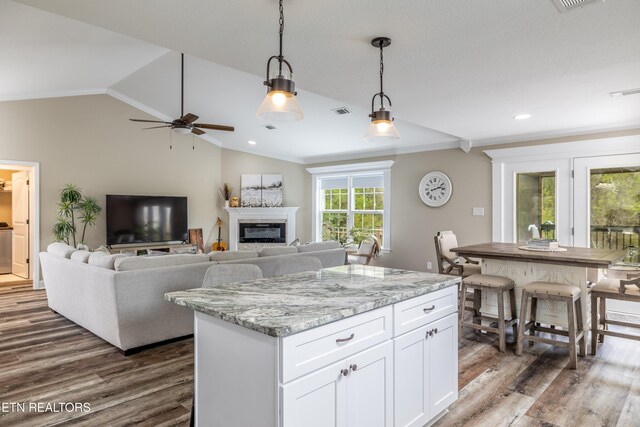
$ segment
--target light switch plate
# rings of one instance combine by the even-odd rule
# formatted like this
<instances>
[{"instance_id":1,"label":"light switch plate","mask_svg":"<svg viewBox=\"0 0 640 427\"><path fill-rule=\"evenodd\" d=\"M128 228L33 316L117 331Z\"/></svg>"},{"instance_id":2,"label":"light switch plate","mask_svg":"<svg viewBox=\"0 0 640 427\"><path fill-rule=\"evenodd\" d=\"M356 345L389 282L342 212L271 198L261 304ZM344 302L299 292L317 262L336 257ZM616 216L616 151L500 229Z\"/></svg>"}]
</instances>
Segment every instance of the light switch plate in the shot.
<instances>
[{"instance_id":1,"label":"light switch plate","mask_svg":"<svg viewBox=\"0 0 640 427\"><path fill-rule=\"evenodd\" d=\"M484 208L480 207L474 207L472 212L473 216L484 216Z\"/></svg>"},{"instance_id":2,"label":"light switch plate","mask_svg":"<svg viewBox=\"0 0 640 427\"><path fill-rule=\"evenodd\" d=\"M431 262L427 262L426 265L426 269L429 271L433 270L432 269L432 264Z\"/></svg>"}]
</instances>

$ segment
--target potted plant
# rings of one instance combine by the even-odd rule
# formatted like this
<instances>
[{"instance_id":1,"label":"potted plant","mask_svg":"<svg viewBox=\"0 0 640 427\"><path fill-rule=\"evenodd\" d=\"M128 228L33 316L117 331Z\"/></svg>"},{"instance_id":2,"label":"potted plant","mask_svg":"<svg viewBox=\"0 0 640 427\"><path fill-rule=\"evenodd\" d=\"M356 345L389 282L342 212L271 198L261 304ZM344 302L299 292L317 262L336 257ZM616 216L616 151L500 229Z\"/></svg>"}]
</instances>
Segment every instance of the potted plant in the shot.
<instances>
[{"instance_id":1,"label":"potted plant","mask_svg":"<svg viewBox=\"0 0 640 427\"><path fill-rule=\"evenodd\" d=\"M76 247L80 244L84 245L86 232L88 226L95 226L97 220L102 212L102 208L99 204L96 198L82 195L81 190L73 184L67 184L60 192L60 201L58 204L58 222L53 226L53 231L56 241L60 241ZM78 220L82 227L82 234L79 242L75 239L78 229L76 225L76 220Z\"/></svg>"},{"instance_id":2,"label":"potted plant","mask_svg":"<svg viewBox=\"0 0 640 427\"><path fill-rule=\"evenodd\" d=\"M229 183L224 183L223 187L220 190L223 196L225 202L225 206L223 207L228 208L229 206L230 200L232 195L233 189L230 185Z\"/></svg>"}]
</instances>

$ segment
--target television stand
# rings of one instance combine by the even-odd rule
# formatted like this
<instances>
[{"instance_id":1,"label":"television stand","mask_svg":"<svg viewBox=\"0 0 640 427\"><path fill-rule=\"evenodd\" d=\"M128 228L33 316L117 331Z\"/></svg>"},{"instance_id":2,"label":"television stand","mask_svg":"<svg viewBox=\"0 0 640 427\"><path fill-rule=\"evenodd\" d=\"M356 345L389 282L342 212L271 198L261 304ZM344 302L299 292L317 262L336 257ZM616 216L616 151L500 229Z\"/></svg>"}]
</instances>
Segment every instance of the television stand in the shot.
<instances>
[{"instance_id":1,"label":"television stand","mask_svg":"<svg viewBox=\"0 0 640 427\"><path fill-rule=\"evenodd\" d=\"M152 243L148 244L118 245L113 245L110 247L111 253L116 254L118 253L138 255L146 255L148 250L151 250L161 252L167 252L173 254L188 254L190 253L197 254L197 245L182 242L184 243L176 243L156 244Z\"/></svg>"}]
</instances>

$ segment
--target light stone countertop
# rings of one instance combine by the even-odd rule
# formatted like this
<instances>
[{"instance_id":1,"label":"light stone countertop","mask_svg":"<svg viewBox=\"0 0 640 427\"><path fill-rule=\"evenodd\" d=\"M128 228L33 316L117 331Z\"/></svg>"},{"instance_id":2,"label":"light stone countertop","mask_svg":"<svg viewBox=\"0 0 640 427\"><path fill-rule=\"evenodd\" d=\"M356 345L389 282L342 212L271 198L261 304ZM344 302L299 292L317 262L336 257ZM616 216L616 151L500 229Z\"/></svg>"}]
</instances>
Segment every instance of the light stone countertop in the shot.
<instances>
[{"instance_id":1,"label":"light stone countertop","mask_svg":"<svg viewBox=\"0 0 640 427\"><path fill-rule=\"evenodd\" d=\"M213 288L201 288L164 294L166 300L202 313L275 337L283 337L378 308L459 284L460 277L361 265L346 265L317 271L262 279L251 282L227 284Z\"/></svg>"}]
</instances>

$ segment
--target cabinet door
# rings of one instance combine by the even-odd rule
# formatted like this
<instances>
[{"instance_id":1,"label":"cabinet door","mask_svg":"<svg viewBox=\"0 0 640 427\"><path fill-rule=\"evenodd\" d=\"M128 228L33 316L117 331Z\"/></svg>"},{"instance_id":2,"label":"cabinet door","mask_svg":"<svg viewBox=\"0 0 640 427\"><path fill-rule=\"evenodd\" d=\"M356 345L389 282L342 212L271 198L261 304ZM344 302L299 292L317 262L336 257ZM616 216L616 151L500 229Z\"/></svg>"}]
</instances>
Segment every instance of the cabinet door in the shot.
<instances>
[{"instance_id":1,"label":"cabinet door","mask_svg":"<svg viewBox=\"0 0 640 427\"><path fill-rule=\"evenodd\" d=\"M350 371L346 381L347 425L351 427L376 427L393 426L393 344L391 340L349 358L347 364Z\"/></svg>"},{"instance_id":2,"label":"cabinet door","mask_svg":"<svg viewBox=\"0 0 640 427\"><path fill-rule=\"evenodd\" d=\"M343 376L342 372L347 366L344 360L312 373L281 387L282 399L282 427L346 427L346 398L345 393L348 376Z\"/></svg>"},{"instance_id":3,"label":"cabinet door","mask_svg":"<svg viewBox=\"0 0 640 427\"><path fill-rule=\"evenodd\" d=\"M434 417L446 409L449 405L458 399L458 341L457 312L428 325L428 329L435 331L427 340L429 348L429 384L430 418Z\"/></svg>"},{"instance_id":4,"label":"cabinet door","mask_svg":"<svg viewBox=\"0 0 640 427\"><path fill-rule=\"evenodd\" d=\"M429 393L429 345L427 332L432 325L427 325L400 336L394 340L394 384L395 392L394 415L396 427L423 426L430 420L429 408L430 404Z\"/></svg>"}]
</instances>

